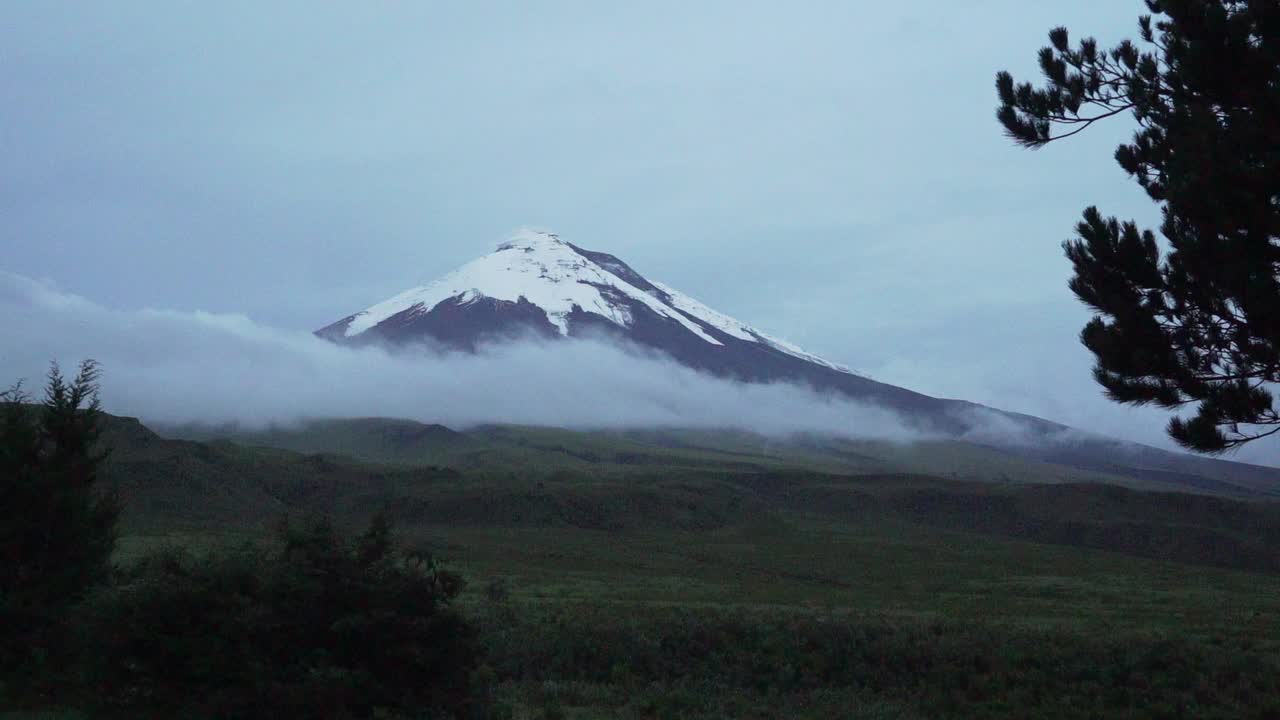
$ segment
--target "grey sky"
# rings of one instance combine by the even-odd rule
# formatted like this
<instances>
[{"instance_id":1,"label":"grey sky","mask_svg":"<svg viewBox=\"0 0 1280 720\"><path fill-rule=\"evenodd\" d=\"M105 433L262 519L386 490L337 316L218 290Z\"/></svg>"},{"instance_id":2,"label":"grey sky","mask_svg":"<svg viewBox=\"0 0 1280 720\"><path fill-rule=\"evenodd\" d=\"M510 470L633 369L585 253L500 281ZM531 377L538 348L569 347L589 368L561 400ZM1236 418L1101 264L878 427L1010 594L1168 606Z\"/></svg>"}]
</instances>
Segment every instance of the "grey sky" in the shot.
<instances>
[{"instance_id":1,"label":"grey sky","mask_svg":"<svg viewBox=\"0 0 1280 720\"><path fill-rule=\"evenodd\" d=\"M1146 441L1160 441L1160 415L1112 406L1100 398L1075 335L1088 316L1064 287L1070 270L1058 247L1085 205L1151 223L1156 210L1111 160L1112 147L1131 131L1124 120L1037 154L1014 148L992 119L994 72L1006 68L1030 78L1047 29L1060 23L1108 44L1133 34L1141 3L1106 0L1052 4L994 0L985 2L629 3L6 3L0 30L0 269L48 281L109 308L227 311L284 329L314 329L491 250L507 231L526 225L550 228L583 247L607 251L718 309L883 380L938 395L971 399Z\"/></svg>"}]
</instances>

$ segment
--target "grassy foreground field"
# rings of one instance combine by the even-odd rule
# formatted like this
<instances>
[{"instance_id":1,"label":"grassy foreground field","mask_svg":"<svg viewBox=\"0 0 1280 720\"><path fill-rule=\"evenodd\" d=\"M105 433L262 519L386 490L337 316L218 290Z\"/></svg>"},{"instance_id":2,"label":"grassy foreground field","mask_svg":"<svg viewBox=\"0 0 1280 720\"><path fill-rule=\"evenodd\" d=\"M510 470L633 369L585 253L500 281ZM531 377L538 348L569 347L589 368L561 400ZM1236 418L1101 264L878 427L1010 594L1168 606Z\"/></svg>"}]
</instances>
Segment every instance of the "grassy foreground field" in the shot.
<instances>
[{"instance_id":1,"label":"grassy foreground field","mask_svg":"<svg viewBox=\"0 0 1280 720\"><path fill-rule=\"evenodd\" d=\"M632 529L422 524L404 529L413 542L429 548L468 580L463 606L479 622L498 712L522 718L935 717L1276 717L1280 710L1280 575L1213 568L941 529L882 519L838 522L802 514L776 513L710 530ZM177 542L205 548L243 535L126 536L119 547L122 561L162 544Z\"/></svg>"},{"instance_id":2,"label":"grassy foreground field","mask_svg":"<svg viewBox=\"0 0 1280 720\"><path fill-rule=\"evenodd\" d=\"M888 522L835 523L781 516L745 526L704 532L473 528L420 533L472 580L468 602L482 621L491 662L516 715L536 718L562 707L568 717L1010 717L1271 717L1280 697L1280 581L1278 577L1210 569Z\"/></svg>"},{"instance_id":3,"label":"grassy foreground field","mask_svg":"<svg viewBox=\"0 0 1280 720\"><path fill-rule=\"evenodd\" d=\"M466 437L433 427L375 425L372 436L325 435L323 443L363 458L218 440L173 440L127 422L114 430L116 450L105 473L127 503L115 561L124 566L164 547L180 546L199 553L260 538L280 515L326 514L355 528L379 510L389 514L409 544L429 551L466 580L460 608L477 626L484 659L473 680L490 693L486 718L1280 718L1280 504L1102 484L1110 478L1055 470L969 448L858 445L812 452L719 434L630 438L500 427Z\"/></svg>"}]
</instances>

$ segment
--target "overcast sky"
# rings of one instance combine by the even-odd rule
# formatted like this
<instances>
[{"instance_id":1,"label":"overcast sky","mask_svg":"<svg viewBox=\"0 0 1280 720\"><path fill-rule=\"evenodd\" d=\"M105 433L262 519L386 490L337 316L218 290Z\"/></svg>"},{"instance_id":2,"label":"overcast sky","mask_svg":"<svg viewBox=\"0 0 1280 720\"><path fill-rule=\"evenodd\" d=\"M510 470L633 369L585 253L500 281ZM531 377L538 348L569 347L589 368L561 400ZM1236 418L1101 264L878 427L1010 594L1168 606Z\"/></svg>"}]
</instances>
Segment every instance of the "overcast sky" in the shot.
<instances>
[{"instance_id":1,"label":"overcast sky","mask_svg":"<svg viewBox=\"0 0 1280 720\"><path fill-rule=\"evenodd\" d=\"M1126 118L1035 154L1012 146L994 121L993 75L1002 68L1030 80L1047 31L1059 23L1108 45L1134 34L1141 3L1094 0L1053 4L1008 0L896 3L810 2L484 3L60 3L6 1L0 31L0 269L41 280L110 308L239 313L278 329L314 329L474 259L521 225L551 229L578 245L619 255L645 275L672 285L730 315L883 380L940 396L959 397L1160 444L1162 414L1113 406L1101 398L1076 333L1089 316L1064 286L1070 272L1059 246L1086 205L1153 224L1157 210L1111 160L1112 148L1132 131Z\"/></svg>"}]
</instances>

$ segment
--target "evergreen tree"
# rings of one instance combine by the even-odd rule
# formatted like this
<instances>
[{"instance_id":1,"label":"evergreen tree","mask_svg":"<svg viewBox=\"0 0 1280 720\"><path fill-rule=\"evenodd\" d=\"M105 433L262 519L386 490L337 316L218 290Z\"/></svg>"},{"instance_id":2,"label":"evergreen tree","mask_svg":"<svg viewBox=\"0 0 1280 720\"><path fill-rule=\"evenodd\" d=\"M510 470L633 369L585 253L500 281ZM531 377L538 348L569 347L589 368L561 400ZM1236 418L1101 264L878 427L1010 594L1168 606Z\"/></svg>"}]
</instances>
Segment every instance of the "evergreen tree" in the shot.
<instances>
[{"instance_id":1,"label":"evergreen tree","mask_svg":"<svg viewBox=\"0 0 1280 720\"><path fill-rule=\"evenodd\" d=\"M1033 149L1069 137L1104 119L1129 113L1139 125L1131 141L1118 147L1114 158L1162 208L1161 244L1153 232L1087 208L1075 239L1063 243L1075 272L1069 288L1097 313L1080 335L1097 360L1093 374L1113 401L1193 411L1170 421L1167 432L1184 447L1204 452L1220 452L1280 431L1280 419L1270 386L1280 381L1280 97L1280 3L1275 0L1145 0L1152 15L1139 18L1140 45L1127 40L1104 52L1091 37L1072 47L1066 28L1054 28L1038 57L1046 85L1017 84L1007 71L997 74L998 119L1014 142Z\"/></svg>"},{"instance_id":2,"label":"evergreen tree","mask_svg":"<svg viewBox=\"0 0 1280 720\"><path fill-rule=\"evenodd\" d=\"M114 497L95 488L97 469L106 454L98 448L100 412L97 391L99 368L93 361L85 361L72 381L65 380L55 362L49 372L43 404L31 405L20 385L0 394L0 562L0 670L12 671L32 664L49 654L53 631L64 620L65 611L106 575L115 539L117 508Z\"/></svg>"}]
</instances>

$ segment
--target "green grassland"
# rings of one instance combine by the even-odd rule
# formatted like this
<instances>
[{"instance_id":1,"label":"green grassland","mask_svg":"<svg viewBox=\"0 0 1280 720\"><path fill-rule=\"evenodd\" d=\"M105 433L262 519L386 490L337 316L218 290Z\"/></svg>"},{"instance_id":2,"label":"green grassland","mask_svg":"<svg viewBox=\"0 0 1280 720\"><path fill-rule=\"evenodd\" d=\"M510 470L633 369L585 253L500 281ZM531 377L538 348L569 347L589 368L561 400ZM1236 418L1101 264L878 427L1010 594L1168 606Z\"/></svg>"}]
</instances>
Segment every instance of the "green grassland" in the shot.
<instances>
[{"instance_id":1,"label":"green grassland","mask_svg":"<svg viewBox=\"0 0 1280 720\"><path fill-rule=\"evenodd\" d=\"M436 427L380 421L321 425L311 438L303 428L224 439L174 440L124 421L107 433L117 448L105 472L126 500L120 563L174 543L201 550L256 537L280 514L325 513L354 526L378 511L389 513L410 543L428 549L467 579L462 605L480 626L487 659L483 671L500 717L602 717L1278 717L1280 708L1280 504L1162 491L1139 482L1019 458L961 443L786 442L743 434L702 432L580 433L554 429L490 427L463 434Z\"/></svg>"},{"instance_id":2,"label":"green grassland","mask_svg":"<svg viewBox=\"0 0 1280 720\"><path fill-rule=\"evenodd\" d=\"M831 521L783 514L710 530L652 529L606 530L554 527L423 527L414 534L471 580L465 602L482 620L492 665L511 706L531 717L560 706L572 717L1154 717L1165 711L1168 717L1266 717L1280 688L1269 678L1280 666L1280 577L938 529L892 520ZM1226 688L1229 698L1202 687L1205 682Z\"/></svg>"},{"instance_id":3,"label":"green grassland","mask_svg":"<svg viewBox=\"0 0 1280 720\"><path fill-rule=\"evenodd\" d=\"M417 524L408 528L410 542L429 548L469 581L462 605L480 624L497 703L519 717L714 717L1272 717L1280 681L1280 574L1239 571L940 529L895 520L827 521L810 516L777 514L712 529L634 528L607 530L567 526ZM243 538L233 535L130 536L120 546L122 560L163 543L184 542L201 549ZM1166 715L1145 713L1160 705Z\"/></svg>"}]
</instances>

